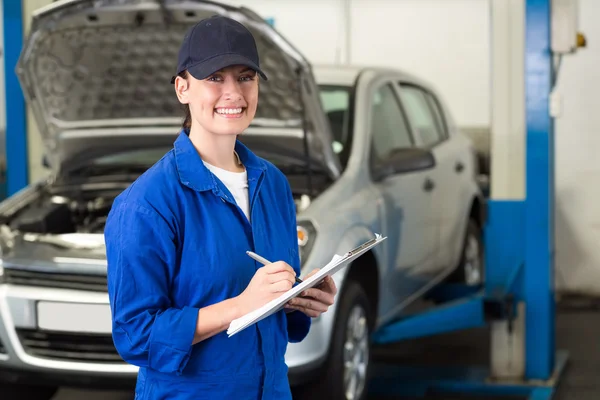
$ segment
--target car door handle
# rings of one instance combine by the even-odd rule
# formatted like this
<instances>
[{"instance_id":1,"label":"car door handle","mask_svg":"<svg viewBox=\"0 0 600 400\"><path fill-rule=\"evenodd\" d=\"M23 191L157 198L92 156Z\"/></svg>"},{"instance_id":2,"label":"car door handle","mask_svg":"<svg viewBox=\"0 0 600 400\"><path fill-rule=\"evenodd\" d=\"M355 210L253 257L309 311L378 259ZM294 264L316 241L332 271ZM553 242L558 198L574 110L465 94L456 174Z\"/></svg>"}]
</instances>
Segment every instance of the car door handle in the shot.
<instances>
[{"instance_id":1,"label":"car door handle","mask_svg":"<svg viewBox=\"0 0 600 400\"><path fill-rule=\"evenodd\" d=\"M461 173L464 169L464 164L460 161L455 164L455 170L457 173Z\"/></svg>"},{"instance_id":2,"label":"car door handle","mask_svg":"<svg viewBox=\"0 0 600 400\"><path fill-rule=\"evenodd\" d=\"M435 186L435 183L429 178L427 178L424 183L423 187L424 191L429 192L433 190Z\"/></svg>"}]
</instances>

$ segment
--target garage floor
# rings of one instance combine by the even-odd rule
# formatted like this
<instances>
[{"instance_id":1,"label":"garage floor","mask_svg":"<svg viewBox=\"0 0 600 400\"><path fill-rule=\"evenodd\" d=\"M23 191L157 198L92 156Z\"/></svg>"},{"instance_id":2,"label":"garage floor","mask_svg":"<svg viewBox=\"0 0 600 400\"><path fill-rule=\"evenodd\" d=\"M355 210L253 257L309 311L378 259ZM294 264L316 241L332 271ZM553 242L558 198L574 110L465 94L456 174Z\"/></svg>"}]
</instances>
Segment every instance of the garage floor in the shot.
<instances>
[{"instance_id":1,"label":"garage floor","mask_svg":"<svg viewBox=\"0 0 600 400\"><path fill-rule=\"evenodd\" d=\"M596 400L600 398L600 381L597 374L600 369L600 299L583 298L571 296L561 300L557 309L557 348L569 350L569 361L554 400ZM489 354L489 337L485 328L422 339L387 346L376 350L377 359L384 362L398 361L406 365L417 362L421 365L488 365ZM427 398L433 400L450 400L461 399L478 400L484 398L446 395ZM406 397L374 397L369 400L412 400ZM486 400L520 399L513 397L492 397L486 396ZM425 360L422 354L431 354Z\"/></svg>"},{"instance_id":2,"label":"garage floor","mask_svg":"<svg viewBox=\"0 0 600 400\"><path fill-rule=\"evenodd\" d=\"M570 297L561 301L558 308L557 323L557 347L570 351L570 357L566 372L554 400L595 400L600 398L600 381L597 374L600 369L600 299L591 299ZM410 341L377 349L373 352L380 362L398 361L406 364L417 362L435 365L470 364L474 363L486 365L488 357L488 336L484 329ZM93 392L64 389L52 400L78 400L84 398L88 400L132 400L132 394L124 392ZM435 400L446 400L465 399L465 397L447 396L436 396ZM377 397L369 400L395 400L401 397ZM491 399L487 396L487 400L501 400L501 398ZM428 353L427 359L422 355ZM467 397L472 400L477 398ZM405 396L402 400L408 400Z\"/></svg>"}]
</instances>

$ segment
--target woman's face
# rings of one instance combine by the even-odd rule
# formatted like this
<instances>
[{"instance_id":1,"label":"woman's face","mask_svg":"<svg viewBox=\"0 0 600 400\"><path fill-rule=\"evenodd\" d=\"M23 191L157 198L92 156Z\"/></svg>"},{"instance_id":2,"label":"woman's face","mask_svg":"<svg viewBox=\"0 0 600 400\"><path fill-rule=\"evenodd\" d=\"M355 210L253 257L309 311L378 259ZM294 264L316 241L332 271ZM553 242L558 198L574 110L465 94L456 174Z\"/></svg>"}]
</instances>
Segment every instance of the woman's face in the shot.
<instances>
[{"instance_id":1,"label":"woman's face","mask_svg":"<svg viewBox=\"0 0 600 400\"><path fill-rule=\"evenodd\" d=\"M219 135L236 135L242 133L250 124L255 115L258 101L258 78L255 71L244 66L232 66L217 72L203 80L196 79L189 74L186 79L178 77L175 83L178 97L181 102L189 105L193 123L199 125L208 132Z\"/></svg>"}]
</instances>

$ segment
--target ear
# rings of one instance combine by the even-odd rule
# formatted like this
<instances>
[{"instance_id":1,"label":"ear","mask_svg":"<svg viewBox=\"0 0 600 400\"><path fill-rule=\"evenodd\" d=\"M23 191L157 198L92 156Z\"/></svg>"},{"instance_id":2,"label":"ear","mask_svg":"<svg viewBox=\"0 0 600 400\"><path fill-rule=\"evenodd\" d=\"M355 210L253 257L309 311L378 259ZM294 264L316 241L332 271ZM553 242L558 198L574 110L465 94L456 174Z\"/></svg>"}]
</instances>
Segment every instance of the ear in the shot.
<instances>
[{"instance_id":1,"label":"ear","mask_svg":"<svg viewBox=\"0 0 600 400\"><path fill-rule=\"evenodd\" d=\"M188 93L190 84L188 80L179 76L177 76L174 83L174 86L179 102L183 104L189 104L190 101Z\"/></svg>"}]
</instances>

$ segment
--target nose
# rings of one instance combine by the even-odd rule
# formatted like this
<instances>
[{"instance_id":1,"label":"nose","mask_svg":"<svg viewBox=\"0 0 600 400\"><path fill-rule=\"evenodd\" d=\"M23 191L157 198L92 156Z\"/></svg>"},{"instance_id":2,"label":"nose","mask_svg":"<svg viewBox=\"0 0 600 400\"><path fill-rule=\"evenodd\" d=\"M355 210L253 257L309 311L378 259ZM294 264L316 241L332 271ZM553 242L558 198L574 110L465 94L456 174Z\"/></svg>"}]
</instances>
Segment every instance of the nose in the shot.
<instances>
[{"instance_id":1,"label":"nose","mask_svg":"<svg viewBox=\"0 0 600 400\"><path fill-rule=\"evenodd\" d=\"M225 80L223 89L224 91L224 95L225 99L234 101L238 100L242 98L240 83L235 79L230 78Z\"/></svg>"}]
</instances>

